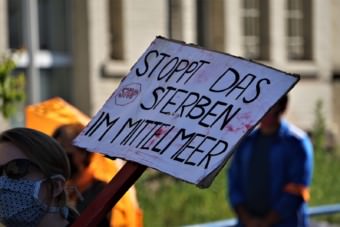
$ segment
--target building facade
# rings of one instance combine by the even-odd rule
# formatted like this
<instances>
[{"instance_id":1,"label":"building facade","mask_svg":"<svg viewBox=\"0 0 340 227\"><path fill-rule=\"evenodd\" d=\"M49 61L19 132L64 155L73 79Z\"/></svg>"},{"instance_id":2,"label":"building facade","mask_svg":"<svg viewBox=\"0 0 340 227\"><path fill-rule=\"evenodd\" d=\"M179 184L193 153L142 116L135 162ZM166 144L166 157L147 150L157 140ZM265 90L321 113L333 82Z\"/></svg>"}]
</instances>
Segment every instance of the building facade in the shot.
<instances>
[{"instance_id":1,"label":"building facade","mask_svg":"<svg viewBox=\"0 0 340 227\"><path fill-rule=\"evenodd\" d=\"M29 96L27 104L41 101L54 96L62 97L89 115L93 115L103 104L154 38L159 35L170 38L200 45L204 47L251 59L287 72L301 74L301 80L291 92L291 100L288 114L288 118L304 129L312 129L315 117L315 108L318 101L322 102L322 111L329 130L338 134L340 129L340 117L337 111L340 107L337 97L340 93L340 44L339 40L340 32L340 3L336 0L249 0L150 0L146 1L128 0L28 0L0 0L0 53L13 49L21 49L20 54L16 58L19 69L24 71L29 79L27 88Z\"/></svg>"}]
</instances>

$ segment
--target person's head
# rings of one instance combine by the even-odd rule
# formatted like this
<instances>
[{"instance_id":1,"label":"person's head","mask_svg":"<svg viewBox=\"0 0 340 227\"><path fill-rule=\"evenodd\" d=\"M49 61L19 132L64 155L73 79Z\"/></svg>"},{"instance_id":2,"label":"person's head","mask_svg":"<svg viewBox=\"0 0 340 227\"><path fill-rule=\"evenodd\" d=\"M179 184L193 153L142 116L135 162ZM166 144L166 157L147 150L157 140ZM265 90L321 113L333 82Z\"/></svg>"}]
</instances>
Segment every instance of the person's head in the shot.
<instances>
[{"instance_id":1,"label":"person's head","mask_svg":"<svg viewBox=\"0 0 340 227\"><path fill-rule=\"evenodd\" d=\"M37 225L44 217L48 213L58 213L58 218L62 217L59 214L65 215L65 210L67 205L66 196L64 189L65 180L69 178L70 174L70 169L67 157L62 147L52 138L47 135L35 130L27 128L15 128L4 131L0 135L0 201L0 221L8 226L31 225Z\"/></svg>"},{"instance_id":2,"label":"person's head","mask_svg":"<svg viewBox=\"0 0 340 227\"><path fill-rule=\"evenodd\" d=\"M72 142L80 133L84 127L82 124L76 123L68 124L62 125L55 130L52 136L54 138L58 141L65 150L69 158L71 167L71 178L75 178L81 175L83 170L89 166L93 153L89 152L84 149L74 146Z\"/></svg>"},{"instance_id":3,"label":"person's head","mask_svg":"<svg viewBox=\"0 0 340 227\"><path fill-rule=\"evenodd\" d=\"M272 107L266 114L262 119L261 122L260 126L262 130L263 131L267 131L271 132L272 130L276 130L276 129L279 125L280 120L285 111L286 111L288 103L288 96L287 94L285 95L279 99L279 101L274 105Z\"/></svg>"}]
</instances>

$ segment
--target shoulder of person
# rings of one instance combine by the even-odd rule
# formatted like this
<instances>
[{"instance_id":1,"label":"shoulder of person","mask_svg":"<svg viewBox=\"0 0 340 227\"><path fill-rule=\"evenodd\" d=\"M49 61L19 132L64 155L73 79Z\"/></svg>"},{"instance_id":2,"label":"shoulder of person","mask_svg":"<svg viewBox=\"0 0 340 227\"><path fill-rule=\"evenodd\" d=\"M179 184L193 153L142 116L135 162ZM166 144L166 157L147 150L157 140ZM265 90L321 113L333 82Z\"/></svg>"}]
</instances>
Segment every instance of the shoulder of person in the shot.
<instances>
[{"instance_id":1,"label":"shoulder of person","mask_svg":"<svg viewBox=\"0 0 340 227\"><path fill-rule=\"evenodd\" d=\"M244 146L248 146L253 143L256 138L256 136L259 132L259 128L257 127L255 127L255 128L251 130L248 134L244 136L240 142L236 145L235 149L238 150L243 150ZM240 153L242 152L238 152L236 153Z\"/></svg>"},{"instance_id":2,"label":"shoulder of person","mask_svg":"<svg viewBox=\"0 0 340 227\"><path fill-rule=\"evenodd\" d=\"M256 136L259 132L259 127L257 126L255 127L249 131L249 133L244 137L247 139L251 139Z\"/></svg>"},{"instance_id":3,"label":"shoulder of person","mask_svg":"<svg viewBox=\"0 0 340 227\"><path fill-rule=\"evenodd\" d=\"M308 136L306 132L300 128L293 124L287 121L283 121L282 123L287 135L294 138L298 140L302 140L307 138Z\"/></svg>"}]
</instances>

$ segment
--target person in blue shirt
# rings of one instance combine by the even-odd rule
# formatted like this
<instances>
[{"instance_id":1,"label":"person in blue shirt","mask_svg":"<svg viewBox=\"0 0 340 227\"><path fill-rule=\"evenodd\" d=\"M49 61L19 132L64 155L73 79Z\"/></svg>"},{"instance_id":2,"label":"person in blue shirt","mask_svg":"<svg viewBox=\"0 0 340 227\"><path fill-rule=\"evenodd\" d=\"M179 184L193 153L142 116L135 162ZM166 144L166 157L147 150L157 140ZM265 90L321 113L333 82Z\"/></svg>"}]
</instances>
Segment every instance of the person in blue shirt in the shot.
<instances>
[{"instance_id":1,"label":"person in blue shirt","mask_svg":"<svg viewBox=\"0 0 340 227\"><path fill-rule=\"evenodd\" d=\"M259 126L255 129L239 144L234 153L231 165L228 171L228 177L229 199L238 219L238 226L254 227L281 226L293 227L296 226L308 226L308 220L306 214L307 201L309 200L309 188L311 181L313 165L313 148L310 140L307 134L290 123L282 119L283 114L286 109L288 101L288 96L286 95L280 99L262 119Z\"/></svg>"}]
</instances>

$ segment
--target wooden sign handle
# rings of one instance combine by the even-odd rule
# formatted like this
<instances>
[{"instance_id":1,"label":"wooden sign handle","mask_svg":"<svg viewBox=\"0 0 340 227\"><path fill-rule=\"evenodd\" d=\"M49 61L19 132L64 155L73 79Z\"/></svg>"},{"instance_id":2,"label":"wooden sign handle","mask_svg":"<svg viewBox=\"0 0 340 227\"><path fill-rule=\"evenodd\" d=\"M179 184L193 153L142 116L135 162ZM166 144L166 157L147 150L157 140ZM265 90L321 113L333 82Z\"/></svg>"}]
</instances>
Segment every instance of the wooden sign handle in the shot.
<instances>
[{"instance_id":1,"label":"wooden sign handle","mask_svg":"<svg viewBox=\"0 0 340 227\"><path fill-rule=\"evenodd\" d=\"M143 165L133 162L128 161L111 180L98 195L95 200L91 202L87 208L82 212L72 225L72 227L86 227L97 226L100 222L127 191L143 173L147 167Z\"/></svg>"}]
</instances>

